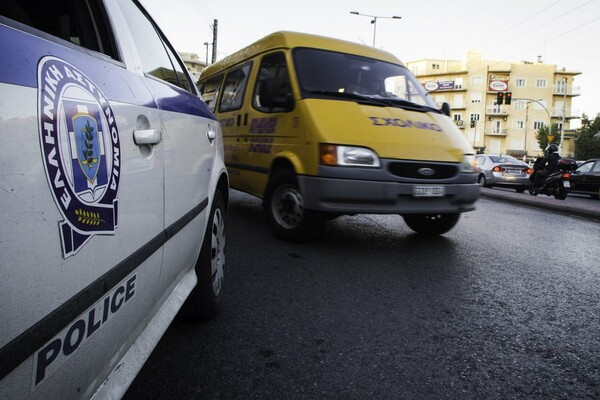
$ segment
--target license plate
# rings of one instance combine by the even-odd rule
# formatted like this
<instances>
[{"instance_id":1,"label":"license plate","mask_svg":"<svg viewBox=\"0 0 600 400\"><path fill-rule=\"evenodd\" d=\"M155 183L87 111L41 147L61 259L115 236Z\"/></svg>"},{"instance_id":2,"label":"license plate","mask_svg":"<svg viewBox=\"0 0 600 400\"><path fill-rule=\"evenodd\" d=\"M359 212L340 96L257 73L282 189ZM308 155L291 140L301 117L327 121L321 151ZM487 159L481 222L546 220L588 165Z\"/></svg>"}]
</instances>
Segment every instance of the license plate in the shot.
<instances>
[{"instance_id":1,"label":"license plate","mask_svg":"<svg viewBox=\"0 0 600 400\"><path fill-rule=\"evenodd\" d=\"M566 188L570 188L570 182L568 181L563 181L563 186Z\"/></svg>"},{"instance_id":2,"label":"license plate","mask_svg":"<svg viewBox=\"0 0 600 400\"><path fill-rule=\"evenodd\" d=\"M413 197L443 197L445 194L445 186L413 186Z\"/></svg>"}]
</instances>

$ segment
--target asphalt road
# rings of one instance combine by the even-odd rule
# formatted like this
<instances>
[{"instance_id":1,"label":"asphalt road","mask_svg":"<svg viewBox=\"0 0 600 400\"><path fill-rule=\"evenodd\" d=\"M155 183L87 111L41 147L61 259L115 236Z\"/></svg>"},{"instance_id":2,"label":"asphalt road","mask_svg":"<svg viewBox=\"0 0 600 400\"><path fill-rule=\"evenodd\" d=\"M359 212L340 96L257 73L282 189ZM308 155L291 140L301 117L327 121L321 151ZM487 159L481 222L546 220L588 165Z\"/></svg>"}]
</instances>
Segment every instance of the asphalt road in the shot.
<instances>
[{"instance_id":1,"label":"asphalt road","mask_svg":"<svg viewBox=\"0 0 600 400\"><path fill-rule=\"evenodd\" d=\"M600 399L600 336L597 331L600 314L600 256L598 248L600 224L587 218L539 209L486 195L478 204L478 210L464 215L456 228L442 237L424 238L410 232L399 217L370 215L338 218L329 224L321 241L300 245L274 240L265 224L262 210L256 199L233 191L228 221L228 250L226 294L223 312L211 321L196 324L176 319L127 393L126 399L588 399Z\"/></svg>"}]
</instances>

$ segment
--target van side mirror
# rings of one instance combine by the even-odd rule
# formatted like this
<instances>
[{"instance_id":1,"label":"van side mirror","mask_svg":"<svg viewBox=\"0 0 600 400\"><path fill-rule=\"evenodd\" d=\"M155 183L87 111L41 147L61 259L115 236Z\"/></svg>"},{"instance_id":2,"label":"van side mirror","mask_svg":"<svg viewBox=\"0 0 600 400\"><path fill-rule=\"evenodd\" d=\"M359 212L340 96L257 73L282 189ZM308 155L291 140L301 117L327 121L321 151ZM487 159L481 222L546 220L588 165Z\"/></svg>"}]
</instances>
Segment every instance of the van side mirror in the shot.
<instances>
[{"instance_id":1,"label":"van side mirror","mask_svg":"<svg viewBox=\"0 0 600 400\"><path fill-rule=\"evenodd\" d=\"M284 109L281 111L291 111L293 108L293 100L289 81L278 78L265 78L259 82L258 101L261 107L269 108L272 109L277 108Z\"/></svg>"},{"instance_id":2,"label":"van side mirror","mask_svg":"<svg viewBox=\"0 0 600 400\"><path fill-rule=\"evenodd\" d=\"M451 108L450 107L449 103L445 102L442 105L441 110L443 114L449 117L450 117Z\"/></svg>"}]
</instances>

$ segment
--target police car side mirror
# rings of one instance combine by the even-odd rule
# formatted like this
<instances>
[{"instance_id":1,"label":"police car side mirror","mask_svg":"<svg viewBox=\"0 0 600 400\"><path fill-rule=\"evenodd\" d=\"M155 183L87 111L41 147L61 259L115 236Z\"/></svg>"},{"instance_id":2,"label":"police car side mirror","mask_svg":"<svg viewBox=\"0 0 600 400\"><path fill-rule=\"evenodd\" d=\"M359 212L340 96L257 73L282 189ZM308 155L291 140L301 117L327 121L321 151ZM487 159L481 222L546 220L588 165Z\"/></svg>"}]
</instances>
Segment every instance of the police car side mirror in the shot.
<instances>
[{"instance_id":1,"label":"police car side mirror","mask_svg":"<svg viewBox=\"0 0 600 400\"><path fill-rule=\"evenodd\" d=\"M449 103L445 102L442 105L441 110L445 116L451 117L450 116L451 109Z\"/></svg>"},{"instance_id":2,"label":"police car side mirror","mask_svg":"<svg viewBox=\"0 0 600 400\"><path fill-rule=\"evenodd\" d=\"M289 82L285 82L278 78L267 78L260 81L258 93L258 99L260 106L268 108L281 108L287 111L293 109L293 100L291 90L289 86Z\"/></svg>"}]
</instances>

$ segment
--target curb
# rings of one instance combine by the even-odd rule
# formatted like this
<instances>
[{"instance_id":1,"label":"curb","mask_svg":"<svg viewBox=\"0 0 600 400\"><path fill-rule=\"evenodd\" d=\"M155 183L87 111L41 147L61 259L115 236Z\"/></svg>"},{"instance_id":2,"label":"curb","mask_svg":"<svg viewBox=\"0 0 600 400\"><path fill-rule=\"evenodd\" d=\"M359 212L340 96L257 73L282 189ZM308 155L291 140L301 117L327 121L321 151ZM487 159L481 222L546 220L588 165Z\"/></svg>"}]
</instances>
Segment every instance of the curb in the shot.
<instances>
[{"instance_id":1,"label":"curb","mask_svg":"<svg viewBox=\"0 0 600 400\"><path fill-rule=\"evenodd\" d=\"M515 203L526 206L538 209L543 209L563 214L575 216L596 222L600 222L600 210L590 209L578 206L575 207L567 204L556 204L550 201L554 199L547 199L531 196L526 193L521 194L496 191L492 189L481 189L480 194L482 198L492 199L511 203Z\"/></svg>"}]
</instances>

